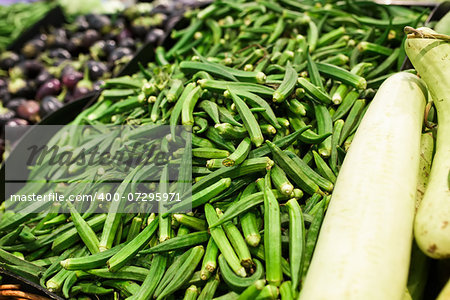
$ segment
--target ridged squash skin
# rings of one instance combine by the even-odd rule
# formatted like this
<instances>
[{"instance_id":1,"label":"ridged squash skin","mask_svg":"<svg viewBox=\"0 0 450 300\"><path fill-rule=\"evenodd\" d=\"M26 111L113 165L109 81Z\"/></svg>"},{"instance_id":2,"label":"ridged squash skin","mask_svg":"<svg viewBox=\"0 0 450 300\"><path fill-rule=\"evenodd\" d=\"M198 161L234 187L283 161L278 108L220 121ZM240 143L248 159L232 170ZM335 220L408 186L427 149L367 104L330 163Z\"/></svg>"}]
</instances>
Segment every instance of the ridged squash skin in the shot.
<instances>
[{"instance_id":1,"label":"ridged squash skin","mask_svg":"<svg viewBox=\"0 0 450 300\"><path fill-rule=\"evenodd\" d=\"M432 166L427 188L422 201L418 209L414 226L414 233L416 241L423 252L433 258L439 259L450 258L450 189L449 185L450 159L450 42L431 38L408 38L405 43L405 49L408 56L420 76L427 85L433 100L437 113L438 125L436 141L436 151L433 159ZM424 32L433 34L432 29L424 28Z\"/></svg>"},{"instance_id":2,"label":"ridged squash skin","mask_svg":"<svg viewBox=\"0 0 450 300\"><path fill-rule=\"evenodd\" d=\"M418 178L420 143L423 116L427 93L424 83L416 76L408 73L397 73L386 80L381 86L366 113L359 127L341 168L319 236L310 267L300 294L300 300L361 300L382 299L401 300L404 296L408 273L412 239L416 189Z\"/></svg>"}]
</instances>

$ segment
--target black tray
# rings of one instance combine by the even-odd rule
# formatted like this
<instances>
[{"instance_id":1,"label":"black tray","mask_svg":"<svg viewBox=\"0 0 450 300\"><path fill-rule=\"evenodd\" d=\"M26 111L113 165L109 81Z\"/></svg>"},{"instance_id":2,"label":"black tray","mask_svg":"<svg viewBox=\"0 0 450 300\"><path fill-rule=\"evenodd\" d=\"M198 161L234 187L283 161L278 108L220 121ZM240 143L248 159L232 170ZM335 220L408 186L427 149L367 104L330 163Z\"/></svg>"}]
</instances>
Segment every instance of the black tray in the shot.
<instances>
[{"instance_id":1,"label":"black tray","mask_svg":"<svg viewBox=\"0 0 450 300\"><path fill-rule=\"evenodd\" d=\"M9 45L7 49L11 51L20 51L25 44L27 42L39 33L42 28L51 26L58 27L65 23L66 19L63 11L60 6L57 6L52 9L48 11L44 17L38 21L36 23L21 34L19 36L13 43Z\"/></svg>"},{"instance_id":2,"label":"black tray","mask_svg":"<svg viewBox=\"0 0 450 300\"><path fill-rule=\"evenodd\" d=\"M14 273L4 270L0 268L0 274L2 277L2 281L6 282L9 284L20 284L21 287L20 290L25 292L30 293L37 295L46 297L50 299L57 300L65 300L57 295L48 291L48 290L35 283L14 274Z\"/></svg>"}]
</instances>

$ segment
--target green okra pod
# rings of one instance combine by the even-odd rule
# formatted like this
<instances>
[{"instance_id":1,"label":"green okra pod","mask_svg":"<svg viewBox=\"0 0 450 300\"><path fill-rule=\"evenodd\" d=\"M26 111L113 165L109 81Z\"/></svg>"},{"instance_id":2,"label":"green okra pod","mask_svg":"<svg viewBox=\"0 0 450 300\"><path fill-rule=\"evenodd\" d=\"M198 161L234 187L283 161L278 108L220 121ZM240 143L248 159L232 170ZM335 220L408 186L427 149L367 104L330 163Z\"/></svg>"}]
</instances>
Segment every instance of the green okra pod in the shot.
<instances>
[{"instance_id":1,"label":"green okra pod","mask_svg":"<svg viewBox=\"0 0 450 300\"><path fill-rule=\"evenodd\" d=\"M114 272L118 270L123 266L137 254L141 249L145 247L152 237L158 227L159 220L157 216L151 223L123 248L121 249L115 254L107 261L108 268L110 272Z\"/></svg>"},{"instance_id":2,"label":"green okra pod","mask_svg":"<svg viewBox=\"0 0 450 300\"><path fill-rule=\"evenodd\" d=\"M198 231L200 232L187 233L189 234L174 237L163 242L148 249L141 251L140 254L157 253L162 253L190 247L201 244L207 241L211 237L207 231Z\"/></svg>"},{"instance_id":3,"label":"green okra pod","mask_svg":"<svg viewBox=\"0 0 450 300\"><path fill-rule=\"evenodd\" d=\"M220 251L224 256L227 262L236 274L242 277L246 277L246 272L243 266L241 266L240 261L235 251L231 245L222 227L219 226L211 228L210 226L210 230L211 235L214 240ZM209 225L216 223L219 219L214 208L209 204L205 204L205 214Z\"/></svg>"},{"instance_id":4,"label":"green okra pod","mask_svg":"<svg viewBox=\"0 0 450 300\"><path fill-rule=\"evenodd\" d=\"M296 165L289 156L285 153L278 147L274 144L267 140L266 142L273 154L275 161L286 173L298 186L308 193L312 194L320 190L318 185L311 180L311 178L306 175L303 170Z\"/></svg>"},{"instance_id":5,"label":"green okra pod","mask_svg":"<svg viewBox=\"0 0 450 300\"><path fill-rule=\"evenodd\" d=\"M244 239L238 228L231 222L225 222L222 226L229 240L240 260L241 265L248 268L252 265L252 261L250 252ZM216 209L219 219L224 213L218 209Z\"/></svg>"},{"instance_id":6,"label":"green okra pod","mask_svg":"<svg viewBox=\"0 0 450 300\"><path fill-rule=\"evenodd\" d=\"M208 114L208 116L212 119L215 124L220 123L219 116L219 109L216 103L213 102L208 100L204 100L199 103L199 107Z\"/></svg>"},{"instance_id":7,"label":"green okra pod","mask_svg":"<svg viewBox=\"0 0 450 300\"><path fill-rule=\"evenodd\" d=\"M207 224L205 220L204 219L200 219L195 217L184 214L175 214L174 213L173 218L181 224L195 230L199 231L203 231L207 229Z\"/></svg>"},{"instance_id":8,"label":"green okra pod","mask_svg":"<svg viewBox=\"0 0 450 300\"><path fill-rule=\"evenodd\" d=\"M337 148L339 143L339 139L341 134L344 123L345 122L341 119L334 121L334 125L332 137L332 144L331 153L329 161L330 166L333 171L337 176L338 173L338 152Z\"/></svg>"},{"instance_id":9,"label":"green okra pod","mask_svg":"<svg viewBox=\"0 0 450 300\"><path fill-rule=\"evenodd\" d=\"M275 187L279 190L281 194L288 196L292 194L294 189L294 186L292 185L287 177L285 172L280 167L275 164L272 168L271 171L271 179Z\"/></svg>"},{"instance_id":10,"label":"green okra pod","mask_svg":"<svg viewBox=\"0 0 450 300\"><path fill-rule=\"evenodd\" d=\"M96 234L89 225L81 216L71 202L66 202L69 207L72 220L79 235L81 239L92 254L99 253L99 242Z\"/></svg>"},{"instance_id":11,"label":"green okra pod","mask_svg":"<svg viewBox=\"0 0 450 300\"><path fill-rule=\"evenodd\" d=\"M217 266L217 258L219 254L219 249L216 244L213 238L210 238L208 242L204 257L202 263L201 271L200 275L202 280L207 280L214 271L216 270Z\"/></svg>"},{"instance_id":12,"label":"green okra pod","mask_svg":"<svg viewBox=\"0 0 450 300\"><path fill-rule=\"evenodd\" d=\"M336 180L336 176L334 173L325 161L317 152L313 150L313 152L315 163L319 173L325 178L327 179L334 184Z\"/></svg>"},{"instance_id":13,"label":"green okra pod","mask_svg":"<svg viewBox=\"0 0 450 300\"><path fill-rule=\"evenodd\" d=\"M326 105L330 105L332 101L330 96L319 88L304 78L300 77L299 77L297 81L300 86L304 89L307 95L308 95L313 99L317 101Z\"/></svg>"},{"instance_id":14,"label":"green okra pod","mask_svg":"<svg viewBox=\"0 0 450 300\"><path fill-rule=\"evenodd\" d=\"M359 118L365 107L366 101L365 99L360 99L356 100L349 113L345 121L341 134L339 141L339 145L342 145L345 140L350 134L352 130L358 122Z\"/></svg>"},{"instance_id":15,"label":"green okra pod","mask_svg":"<svg viewBox=\"0 0 450 300\"><path fill-rule=\"evenodd\" d=\"M299 204L295 199L291 199L285 204L288 208L289 218L289 255L290 269L292 284L292 294L295 295L298 287L300 283L303 261L304 252L305 246L305 229L302 211Z\"/></svg>"},{"instance_id":16,"label":"green okra pod","mask_svg":"<svg viewBox=\"0 0 450 300\"><path fill-rule=\"evenodd\" d=\"M191 277L202 258L204 253L204 249L203 246L197 246L193 248L190 254L186 259L180 266L179 270L172 279L165 287L157 297L156 300L163 299L172 294L186 282Z\"/></svg>"},{"instance_id":17,"label":"green okra pod","mask_svg":"<svg viewBox=\"0 0 450 300\"><path fill-rule=\"evenodd\" d=\"M198 297L199 300L212 300L219 285L220 281L219 274L215 273L217 274L213 277L211 277L201 291L200 295Z\"/></svg>"},{"instance_id":18,"label":"green okra pod","mask_svg":"<svg viewBox=\"0 0 450 300\"><path fill-rule=\"evenodd\" d=\"M286 70L284 78L282 82L276 91L274 92L273 97L273 101L276 102L280 102L284 101L287 97L289 95L290 95L294 88L297 80L298 78L297 73L290 63L289 62L286 66Z\"/></svg>"},{"instance_id":19,"label":"green okra pod","mask_svg":"<svg viewBox=\"0 0 450 300\"><path fill-rule=\"evenodd\" d=\"M251 142L250 138L246 137L245 137L238 146L235 151L223 160L223 165L227 167L231 167L232 166L241 164L247 157L250 152L251 148Z\"/></svg>"},{"instance_id":20,"label":"green okra pod","mask_svg":"<svg viewBox=\"0 0 450 300\"><path fill-rule=\"evenodd\" d=\"M279 287L283 278L281 263L282 254L281 251L281 227L280 210L278 202L270 187L270 170L265 178L264 197L264 234L266 277L267 282Z\"/></svg>"},{"instance_id":21,"label":"green okra pod","mask_svg":"<svg viewBox=\"0 0 450 300\"><path fill-rule=\"evenodd\" d=\"M251 285L249 286L239 295L238 300L248 300L255 299L261 292L265 285L265 280L263 279L261 279L256 281Z\"/></svg>"},{"instance_id":22,"label":"green okra pod","mask_svg":"<svg viewBox=\"0 0 450 300\"><path fill-rule=\"evenodd\" d=\"M263 143L264 139L259 125L254 116L248 107L242 99L236 94L232 90L228 90L232 98L238 112L249 134L251 140L257 148Z\"/></svg>"}]
</instances>

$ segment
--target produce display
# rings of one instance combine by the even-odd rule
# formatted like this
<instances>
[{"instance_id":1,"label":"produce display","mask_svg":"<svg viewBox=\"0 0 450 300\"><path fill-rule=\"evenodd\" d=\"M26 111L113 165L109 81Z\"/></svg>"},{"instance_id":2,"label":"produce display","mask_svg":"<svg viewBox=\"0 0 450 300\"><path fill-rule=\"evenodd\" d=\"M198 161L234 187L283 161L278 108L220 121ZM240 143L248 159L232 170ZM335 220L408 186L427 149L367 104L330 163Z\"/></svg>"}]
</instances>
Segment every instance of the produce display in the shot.
<instances>
[{"instance_id":1,"label":"produce display","mask_svg":"<svg viewBox=\"0 0 450 300\"><path fill-rule=\"evenodd\" d=\"M445 141L449 133L450 37L423 27L429 11L421 7L384 6L365 1L327 2L282 0L234 1L222 0L188 11L163 45L155 48L153 62L141 62L139 73L108 79L102 76L101 92L96 102L59 131L48 143L78 152L84 147L108 149L116 152L139 143L140 150L155 149L145 165L133 165L130 158L128 167L95 163L80 169L74 163L55 167L45 164L31 168L28 182L19 193L26 194L50 192L124 196L141 189L147 193L166 193L180 188L180 182L192 178L191 212L184 212L184 203L172 205L156 200L153 205L159 212L117 213L120 204L92 202L86 211L80 212L68 201L64 213L56 205L42 205L5 201L0 208L0 268L22 276L67 299L427 299L438 295L425 294L429 259L450 259L450 145ZM175 137L180 125L192 129L192 158L175 151L181 142ZM192 160L192 174L178 173L179 183L170 183L170 170L158 163L162 159L176 166ZM170 125L170 132L157 140L147 140L143 133ZM127 129L115 134L99 125L121 125ZM401 70L407 54L415 69ZM448 299L448 282L440 294L438 299ZM73 131L74 125L91 125L82 132ZM146 181L149 175L158 177L159 186ZM105 183L120 179L117 186ZM86 60L85 75L90 76Z\"/></svg>"},{"instance_id":2,"label":"produce display","mask_svg":"<svg viewBox=\"0 0 450 300\"><path fill-rule=\"evenodd\" d=\"M162 38L164 33L163 28L168 15L161 13L151 13L152 6L140 4L127 9L120 14L111 16L95 14L77 17L73 22L60 28L48 27L24 45L19 52L9 51L1 52L0 58L0 123L8 125L23 125L36 123L67 103L84 96L93 91L98 91L104 79L118 74L125 64L131 60L135 52L145 43L154 43ZM3 132L0 138L4 139Z\"/></svg>"}]
</instances>

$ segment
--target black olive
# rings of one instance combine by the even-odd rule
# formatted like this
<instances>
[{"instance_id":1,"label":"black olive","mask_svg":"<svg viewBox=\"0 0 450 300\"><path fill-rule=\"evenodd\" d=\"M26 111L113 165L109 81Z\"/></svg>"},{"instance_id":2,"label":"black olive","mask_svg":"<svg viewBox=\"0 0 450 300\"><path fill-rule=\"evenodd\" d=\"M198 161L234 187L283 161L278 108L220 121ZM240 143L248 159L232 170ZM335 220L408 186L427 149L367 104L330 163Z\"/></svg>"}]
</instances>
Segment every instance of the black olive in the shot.
<instances>
[{"instance_id":1,"label":"black olive","mask_svg":"<svg viewBox=\"0 0 450 300\"><path fill-rule=\"evenodd\" d=\"M13 67L18 63L20 59L18 55L17 54L13 52L8 51L3 53L0 56L0 68L4 70L7 70Z\"/></svg>"},{"instance_id":2,"label":"black olive","mask_svg":"<svg viewBox=\"0 0 450 300\"><path fill-rule=\"evenodd\" d=\"M67 64L69 65L65 65L61 71L61 77L65 76L65 75L70 73L77 72L77 71L73 65L71 64Z\"/></svg>"},{"instance_id":3,"label":"black olive","mask_svg":"<svg viewBox=\"0 0 450 300\"><path fill-rule=\"evenodd\" d=\"M116 40L119 42L119 41L127 38L131 38L132 36L132 35L131 31L127 29L123 29L117 36Z\"/></svg>"},{"instance_id":4,"label":"black olive","mask_svg":"<svg viewBox=\"0 0 450 300\"><path fill-rule=\"evenodd\" d=\"M135 49L135 41L131 38L130 37L120 40L119 41L119 47L123 47L133 49Z\"/></svg>"},{"instance_id":5,"label":"black olive","mask_svg":"<svg viewBox=\"0 0 450 300\"><path fill-rule=\"evenodd\" d=\"M110 62L114 62L126 56L132 56L133 52L131 49L127 48L119 47L112 52L108 59Z\"/></svg>"},{"instance_id":6,"label":"black olive","mask_svg":"<svg viewBox=\"0 0 450 300\"><path fill-rule=\"evenodd\" d=\"M44 117L52 113L57 110L63 106L63 103L56 98L57 97L49 96L45 96L40 103L40 113L41 117Z\"/></svg>"},{"instance_id":7,"label":"black olive","mask_svg":"<svg viewBox=\"0 0 450 300\"><path fill-rule=\"evenodd\" d=\"M79 31L84 31L88 29L89 29L89 23L87 21L85 16L79 16L75 19L74 23L76 24L78 32Z\"/></svg>"},{"instance_id":8,"label":"black olive","mask_svg":"<svg viewBox=\"0 0 450 300\"><path fill-rule=\"evenodd\" d=\"M22 50L23 55L28 58L33 58L37 56L45 47L45 45L44 41L37 39L33 39L25 44Z\"/></svg>"},{"instance_id":9,"label":"black olive","mask_svg":"<svg viewBox=\"0 0 450 300\"><path fill-rule=\"evenodd\" d=\"M72 96L73 97L72 100L75 99L77 99L91 92L88 88L83 86L78 86L77 84L77 86L74 90Z\"/></svg>"},{"instance_id":10,"label":"black olive","mask_svg":"<svg viewBox=\"0 0 450 300\"><path fill-rule=\"evenodd\" d=\"M0 125L4 125L6 122L15 117L16 113L14 111L7 108L0 107Z\"/></svg>"},{"instance_id":11,"label":"black olive","mask_svg":"<svg viewBox=\"0 0 450 300\"><path fill-rule=\"evenodd\" d=\"M108 17L104 15L92 14L88 14L87 16L86 14L86 19L90 27L91 28L97 30L101 32L106 32L111 26L111 21Z\"/></svg>"},{"instance_id":12,"label":"black olive","mask_svg":"<svg viewBox=\"0 0 450 300\"><path fill-rule=\"evenodd\" d=\"M81 46L86 49L90 48L96 41L100 39L100 35L96 30L90 29L89 28L84 34L81 41Z\"/></svg>"},{"instance_id":13,"label":"black olive","mask_svg":"<svg viewBox=\"0 0 450 300\"><path fill-rule=\"evenodd\" d=\"M141 25L132 25L132 31L133 35L137 36L137 37L141 38L145 37L145 35L148 31L150 29L145 26Z\"/></svg>"},{"instance_id":14,"label":"black olive","mask_svg":"<svg viewBox=\"0 0 450 300\"><path fill-rule=\"evenodd\" d=\"M0 89L8 87L7 86L7 80L2 78L0 78Z\"/></svg>"},{"instance_id":15,"label":"black olive","mask_svg":"<svg viewBox=\"0 0 450 300\"><path fill-rule=\"evenodd\" d=\"M12 99L6 103L5 107L11 110L16 111L19 106L23 103L27 101L26 100L25 98L14 98Z\"/></svg>"},{"instance_id":16,"label":"black olive","mask_svg":"<svg viewBox=\"0 0 450 300\"><path fill-rule=\"evenodd\" d=\"M48 39L48 35L44 33L40 33L42 34L39 34L36 38L44 42L45 45Z\"/></svg>"},{"instance_id":17,"label":"black olive","mask_svg":"<svg viewBox=\"0 0 450 300\"><path fill-rule=\"evenodd\" d=\"M2 88L0 88L0 102L5 103L7 103L11 101L11 96L6 87Z\"/></svg>"},{"instance_id":18,"label":"black olive","mask_svg":"<svg viewBox=\"0 0 450 300\"><path fill-rule=\"evenodd\" d=\"M45 83L46 82L53 78L53 76L45 69L41 71L37 77L36 76L35 82L38 87Z\"/></svg>"},{"instance_id":19,"label":"black olive","mask_svg":"<svg viewBox=\"0 0 450 300\"><path fill-rule=\"evenodd\" d=\"M84 34L84 32L77 32L69 39L67 47L66 47L68 51L74 55L79 53L82 49L82 41Z\"/></svg>"},{"instance_id":20,"label":"black olive","mask_svg":"<svg viewBox=\"0 0 450 300\"><path fill-rule=\"evenodd\" d=\"M22 70L23 73L27 78L32 79L37 77L43 69L44 67L41 62L40 62L36 60L25 60L19 64L19 66Z\"/></svg>"},{"instance_id":21,"label":"black olive","mask_svg":"<svg viewBox=\"0 0 450 300\"><path fill-rule=\"evenodd\" d=\"M47 46L50 48L59 48L63 47L67 44L68 38L65 29L59 28L55 28L52 32L52 33L47 36Z\"/></svg>"},{"instance_id":22,"label":"black olive","mask_svg":"<svg viewBox=\"0 0 450 300\"><path fill-rule=\"evenodd\" d=\"M51 58L66 59L70 59L71 57L71 55L68 50L61 48L56 48L58 49L53 49L49 51L49 57Z\"/></svg>"},{"instance_id":23,"label":"black olive","mask_svg":"<svg viewBox=\"0 0 450 300\"><path fill-rule=\"evenodd\" d=\"M60 92L61 88L61 84L59 80L55 78L53 78L46 82L42 85L39 88L36 94L36 99L40 100L41 99L46 96L51 95L56 95Z\"/></svg>"},{"instance_id":24,"label":"black olive","mask_svg":"<svg viewBox=\"0 0 450 300\"><path fill-rule=\"evenodd\" d=\"M147 34L145 40L148 43L155 43L161 40L163 37L165 33L164 30L163 30L159 28L152 28Z\"/></svg>"},{"instance_id":25,"label":"black olive","mask_svg":"<svg viewBox=\"0 0 450 300\"><path fill-rule=\"evenodd\" d=\"M108 55L112 52L112 51L116 49L116 42L113 40L105 40L104 50L107 56Z\"/></svg>"},{"instance_id":26,"label":"black olive","mask_svg":"<svg viewBox=\"0 0 450 300\"><path fill-rule=\"evenodd\" d=\"M62 82L64 85L65 86L70 89L73 89L79 81L83 78L83 74L79 72L74 70L73 72L66 72L66 73L62 75Z\"/></svg>"},{"instance_id":27,"label":"black olive","mask_svg":"<svg viewBox=\"0 0 450 300\"><path fill-rule=\"evenodd\" d=\"M87 64L87 66L89 74L89 78L93 81L94 81L102 77L108 70L107 66L104 63L100 62L92 61L88 61Z\"/></svg>"}]
</instances>

